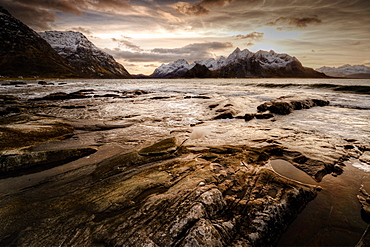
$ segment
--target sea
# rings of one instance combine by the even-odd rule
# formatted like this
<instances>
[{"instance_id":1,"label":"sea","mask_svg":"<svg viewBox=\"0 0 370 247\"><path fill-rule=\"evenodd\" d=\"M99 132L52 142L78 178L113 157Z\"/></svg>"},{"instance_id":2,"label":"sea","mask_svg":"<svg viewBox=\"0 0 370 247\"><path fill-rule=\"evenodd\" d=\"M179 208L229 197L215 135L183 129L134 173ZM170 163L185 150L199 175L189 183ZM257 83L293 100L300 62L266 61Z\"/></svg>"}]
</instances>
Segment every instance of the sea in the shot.
<instances>
[{"instance_id":1,"label":"sea","mask_svg":"<svg viewBox=\"0 0 370 247\"><path fill-rule=\"evenodd\" d=\"M88 99L75 99L59 101L52 103L58 105L83 105L88 107L75 109L56 107L50 107L34 110L34 113L84 121L96 120L116 123L129 122L133 125L121 131L114 131L100 138L101 142L114 142L124 144L128 142L140 144L161 139L170 136L176 136L188 145L202 146L207 145L244 145L259 146L274 144L285 146L324 160L331 160L342 146L348 144L370 148L370 79L286 79L264 78L262 79L126 79L122 80L108 79L61 79L47 80L48 85L40 85L38 80L25 80L25 85L0 85L0 95L14 95L23 100L32 100L59 92L71 93L79 91L90 92L92 97ZM278 242L277 246L354 246L370 222L364 217L357 199L358 190L362 184L370 193L370 164L362 163L357 157L347 161L343 174L336 177L329 175L325 176L320 185L323 189L317 198L312 201L293 222ZM327 106L295 111L288 115L276 115L271 119L254 119L248 122L237 118L214 120L215 116L224 112L231 112L235 116L243 116L247 113L256 113L258 105L283 96L295 96L305 98L323 97L331 103ZM134 97L124 97L125 93L143 89L148 94L139 94Z\"/></svg>"}]
</instances>

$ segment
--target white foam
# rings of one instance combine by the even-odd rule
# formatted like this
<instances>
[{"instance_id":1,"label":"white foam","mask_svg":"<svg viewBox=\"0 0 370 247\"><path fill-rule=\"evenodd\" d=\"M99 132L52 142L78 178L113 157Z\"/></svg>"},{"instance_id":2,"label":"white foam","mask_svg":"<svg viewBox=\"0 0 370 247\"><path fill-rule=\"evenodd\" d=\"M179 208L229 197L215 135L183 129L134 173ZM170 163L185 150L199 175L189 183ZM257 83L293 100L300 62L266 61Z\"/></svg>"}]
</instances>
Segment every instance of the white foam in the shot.
<instances>
[{"instance_id":1,"label":"white foam","mask_svg":"<svg viewBox=\"0 0 370 247\"><path fill-rule=\"evenodd\" d=\"M367 164L357 160L353 160L352 163L353 166L365 172L370 173L370 165Z\"/></svg>"}]
</instances>

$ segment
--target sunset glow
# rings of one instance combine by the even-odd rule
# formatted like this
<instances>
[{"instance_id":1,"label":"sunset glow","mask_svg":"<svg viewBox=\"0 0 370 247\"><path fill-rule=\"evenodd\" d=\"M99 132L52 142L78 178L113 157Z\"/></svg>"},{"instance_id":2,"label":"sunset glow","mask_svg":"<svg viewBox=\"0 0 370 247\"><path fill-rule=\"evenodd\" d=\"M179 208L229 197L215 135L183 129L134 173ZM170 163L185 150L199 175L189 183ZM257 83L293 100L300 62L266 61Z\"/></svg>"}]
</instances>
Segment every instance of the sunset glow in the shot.
<instances>
[{"instance_id":1,"label":"sunset glow","mask_svg":"<svg viewBox=\"0 0 370 247\"><path fill-rule=\"evenodd\" d=\"M201 0L189 1L121 0L99 1L85 0L81 1L63 0L50 1L22 0L16 1L1 0L1 4L15 16L37 31L54 30L72 30L82 32L99 48L112 55L132 73L150 74L159 65L183 58L191 62L217 56L227 56L237 47L253 51L264 50L272 50L289 54L296 57L306 66L315 68L323 66L340 66L344 64L370 64L370 2L366 0L355 0L347 1L335 0L313 1L292 1L288 3L282 0L273 1L255 0ZM190 48L197 49L189 53Z\"/></svg>"}]
</instances>

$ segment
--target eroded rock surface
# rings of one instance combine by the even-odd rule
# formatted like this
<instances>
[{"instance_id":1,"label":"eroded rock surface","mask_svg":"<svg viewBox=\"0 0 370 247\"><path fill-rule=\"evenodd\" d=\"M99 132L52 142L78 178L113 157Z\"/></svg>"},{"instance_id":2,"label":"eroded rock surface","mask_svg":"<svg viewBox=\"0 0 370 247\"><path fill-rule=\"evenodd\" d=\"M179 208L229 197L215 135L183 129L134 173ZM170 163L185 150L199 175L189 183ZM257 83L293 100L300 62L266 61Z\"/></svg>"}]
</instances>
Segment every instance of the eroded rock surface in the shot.
<instances>
[{"instance_id":1,"label":"eroded rock surface","mask_svg":"<svg viewBox=\"0 0 370 247\"><path fill-rule=\"evenodd\" d=\"M13 176L18 176L29 172L33 172L42 170L72 161L96 152L96 149L88 147L61 149L54 148L53 150L48 150L32 151L33 147L41 143L65 139L73 135L74 129L73 127L56 118L39 116L26 114L20 114L0 119L0 177Z\"/></svg>"},{"instance_id":2,"label":"eroded rock surface","mask_svg":"<svg viewBox=\"0 0 370 247\"><path fill-rule=\"evenodd\" d=\"M3 223L0 227L0 245L25 246L53 246L57 245L70 246L251 246L271 246L286 226L295 216L316 194L317 187L299 184L281 177L275 173L266 165L273 147L253 148L246 146L229 146L207 147L201 149L179 146L175 138L171 138L134 152L120 154L96 164L96 169L89 175L77 171L61 175L42 184L15 194L0 197L0 219Z\"/></svg>"}]
</instances>

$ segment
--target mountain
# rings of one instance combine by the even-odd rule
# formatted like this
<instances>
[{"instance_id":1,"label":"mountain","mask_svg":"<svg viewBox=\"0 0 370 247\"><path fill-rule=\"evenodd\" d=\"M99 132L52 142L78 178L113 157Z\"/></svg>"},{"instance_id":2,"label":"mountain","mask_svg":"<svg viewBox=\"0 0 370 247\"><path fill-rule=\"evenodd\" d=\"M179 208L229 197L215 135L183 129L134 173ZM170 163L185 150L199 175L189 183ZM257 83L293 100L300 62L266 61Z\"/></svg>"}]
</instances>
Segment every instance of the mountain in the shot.
<instances>
[{"instance_id":1,"label":"mountain","mask_svg":"<svg viewBox=\"0 0 370 247\"><path fill-rule=\"evenodd\" d=\"M84 77L101 78L133 78L122 65L116 62L112 56L100 50L81 33L79 32L67 31L63 32L59 31L48 31L39 33L41 37L45 39L59 55L68 60L71 65L79 71Z\"/></svg>"},{"instance_id":2,"label":"mountain","mask_svg":"<svg viewBox=\"0 0 370 247\"><path fill-rule=\"evenodd\" d=\"M44 77L77 77L78 73L68 62L68 61L57 54L51 46L34 31L20 21L12 16L9 12L0 6L0 76L7 77L33 77L37 76Z\"/></svg>"},{"instance_id":3,"label":"mountain","mask_svg":"<svg viewBox=\"0 0 370 247\"><path fill-rule=\"evenodd\" d=\"M204 61L197 61L192 64L188 64L186 60L182 59L169 64L164 64L157 68L151 76L157 78L192 77L209 77L232 78L261 77L289 77L312 78L318 78L327 77L327 76L310 68L303 67L298 59L287 54L279 54L272 51L259 51L255 53L251 52L247 49L243 50L236 48L227 58L221 57L217 60L212 58ZM203 68L196 66L197 64L205 66L209 71L207 71ZM206 76L203 73L206 73Z\"/></svg>"},{"instance_id":4,"label":"mountain","mask_svg":"<svg viewBox=\"0 0 370 247\"><path fill-rule=\"evenodd\" d=\"M172 63L167 64L163 64L155 70L151 76L149 77L158 78L174 78L183 76L186 72L193 68L195 64L189 65L189 63L184 59L180 59Z\"/></svg>"},{"instance_id":5,"label":"mountain","mask_svg":"<svg viewBox=\"0 0 370 247\"><path fill-rule=\"evenodd\" d=\"M358 78L370 78L370 67L368 67L364 65L351 65L347 64L342 66L335 68L337 67L324 67L326 66L316 69L316 70L329 76L336 77Z\"/></svg>"},{"instance_id":6,"label":"mountain","mask_svg":"<svg viewBox=\"0 0 370 247\"><path fill-rule=\"evenodd\" d=\"M182 77L187 78L210 78L215 77L210 69L205 65L200 64L196 63L194 67L187 71Z\"/></svg>"}]
</instances>

